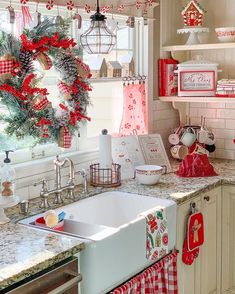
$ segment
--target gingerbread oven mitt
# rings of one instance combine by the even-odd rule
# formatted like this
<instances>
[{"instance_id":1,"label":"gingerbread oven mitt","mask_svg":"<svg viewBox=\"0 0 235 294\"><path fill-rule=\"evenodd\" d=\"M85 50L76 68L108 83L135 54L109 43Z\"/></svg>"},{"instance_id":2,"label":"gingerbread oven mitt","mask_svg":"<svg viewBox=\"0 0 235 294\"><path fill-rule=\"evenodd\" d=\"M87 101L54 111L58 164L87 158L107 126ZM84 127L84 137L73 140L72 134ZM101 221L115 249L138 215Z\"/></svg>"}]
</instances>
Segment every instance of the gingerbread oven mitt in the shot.
<instances>
[{"instance_id":1,"label":"gingerbread oven mitt","mask_svg":"<svg viewBox=\"0 0 235 294\"><path fill-rule=\"evenodd\" d=\"M198 255L200 246L204 243L204 228L203 217L202 213L196 211L195 206L195 202L191 208L191 209L187 223L186 237L185 238L183 246L182 259L183 262L188 265L191 265L195 259Z\"/></svg>"}]
</instances>

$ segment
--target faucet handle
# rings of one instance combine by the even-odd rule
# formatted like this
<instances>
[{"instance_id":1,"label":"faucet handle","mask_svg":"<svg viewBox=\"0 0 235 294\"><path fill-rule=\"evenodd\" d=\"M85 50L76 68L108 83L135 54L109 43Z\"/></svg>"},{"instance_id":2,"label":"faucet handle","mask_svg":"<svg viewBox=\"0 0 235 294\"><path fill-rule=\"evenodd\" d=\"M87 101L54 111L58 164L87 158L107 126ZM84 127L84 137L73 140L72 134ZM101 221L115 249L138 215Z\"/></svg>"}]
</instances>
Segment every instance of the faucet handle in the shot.
<instances>
[{"instance_id":1,"label":"faucet handle","mask_svg":"<svg viewBox=\"0 0 235 294\"><path fill-rule=\"evenodd\" d=\"M82 180L84 181L82 181L83 189L81 193L87 195L88 193L88 182L87 178L88 174L87 176L87 170L85 169L83 169L75 173L80 175L82 176Z\"/></svg>"},{"instance_id":2,"label":"faucet handle","mask_svg":"<svg viewBox=\"0 0 235 294\"><path fill-rule=\"evenodd\" d=\"M42 184L42 191L48 191L47 184L48 183L47 179L44 178L40 180L39 181L34 183L33 186L35 186L35 187L41 184Z\"/></svg>"},{"instance_id":3,"label":"faucet handle","mask_svg":"<svg viewBox=\"0 0 235 294\"><path fill-rule=\"evenodd\" d=\"M40 193L41 201L40 208L49 208L50 206L48 200L48 198L49 194L47 184L48 182L45 178L39 181L34 183L34 187L35 186L42 184L42 187Z\"/></svg>"}]
</instances>

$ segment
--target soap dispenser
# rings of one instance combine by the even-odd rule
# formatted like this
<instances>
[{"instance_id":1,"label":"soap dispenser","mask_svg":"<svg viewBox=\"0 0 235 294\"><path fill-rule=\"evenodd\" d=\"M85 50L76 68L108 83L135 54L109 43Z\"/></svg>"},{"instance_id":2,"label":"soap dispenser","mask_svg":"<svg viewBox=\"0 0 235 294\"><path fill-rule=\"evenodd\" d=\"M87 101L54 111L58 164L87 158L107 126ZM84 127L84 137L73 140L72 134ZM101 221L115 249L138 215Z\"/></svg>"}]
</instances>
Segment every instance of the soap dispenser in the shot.
<instances>
[{"instance_id":1,"label":"soap dispenser","mask_svg":"<svg viewBox=\"0 0 235 294\"><path fill-rule=\"evenodd\" d=\"M5 150L6 156L6 157L2 166L1 165L0 174L0 184L1 184L0 188L0 192L2 196L13 196L15 191L15 186L16 178L15 169L12 167L10 158L9 157L9 153L14 151L10 150L7 150L6 152Z\"/></svg>"}]
</instances>

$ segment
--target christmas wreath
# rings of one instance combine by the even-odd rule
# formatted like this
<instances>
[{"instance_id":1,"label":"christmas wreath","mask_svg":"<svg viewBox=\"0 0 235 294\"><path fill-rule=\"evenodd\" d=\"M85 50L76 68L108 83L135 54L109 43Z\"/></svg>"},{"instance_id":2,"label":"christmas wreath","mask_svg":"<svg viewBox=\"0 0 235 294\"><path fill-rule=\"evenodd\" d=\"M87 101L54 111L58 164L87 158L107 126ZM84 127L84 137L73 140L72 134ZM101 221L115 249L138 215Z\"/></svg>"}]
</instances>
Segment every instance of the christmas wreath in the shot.
<instances>
[{"instance_id":1,"label":"christmas wreath","mask_svg":"<svg viewBox=\"0 0 235 294\"><path fill-rule=\"evenodd\" d=\"M37 143L53 142L57 141L59 146L68 149L71 145L72 136L79 126L80 120L90 120L86 115L86 110L89 103L89 96L88 94L91 89L87 80L90 76L90 72L89 68L78 56L78 52L75 41L67 37L69 28L69 21L64 21L58 25L49 19L45 19L43 22L31 30L25 30L18 40L11 35L3 32L0 39L0 103L8 109L8 113L0 116L0 120L6 124L5 133L9 136L15 135L17 139L22 139L27 136L31 136L35 138ZM49 70L52 66L60 73L60 79L57 84L60 94L55 105L53 105L48 97L48 92L46 88L40 88L41 79L35 67L35 60L38 62L43 70Z\"/></svg>"}]
</instances>

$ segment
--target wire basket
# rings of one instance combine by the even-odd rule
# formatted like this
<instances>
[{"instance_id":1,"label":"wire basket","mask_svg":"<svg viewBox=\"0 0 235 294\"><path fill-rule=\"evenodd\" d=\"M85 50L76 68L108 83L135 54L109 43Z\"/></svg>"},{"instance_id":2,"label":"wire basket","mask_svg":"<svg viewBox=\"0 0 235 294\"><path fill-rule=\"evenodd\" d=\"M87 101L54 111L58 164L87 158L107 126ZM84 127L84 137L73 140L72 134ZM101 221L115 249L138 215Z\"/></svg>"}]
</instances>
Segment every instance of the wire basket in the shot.
<instances>
[{"instance_id":1,"label":"wire basket","mask_svg":"<svg viewBox=\"0 0 235 294\"><path fill-rule=\"evenodd\" d=\"M114 163L112 164L112 168L99 168L100 164L99 163L90 165L90 184L95 187L116 187L121 185L121 165Z\"/></svg>"}]
</instances>

